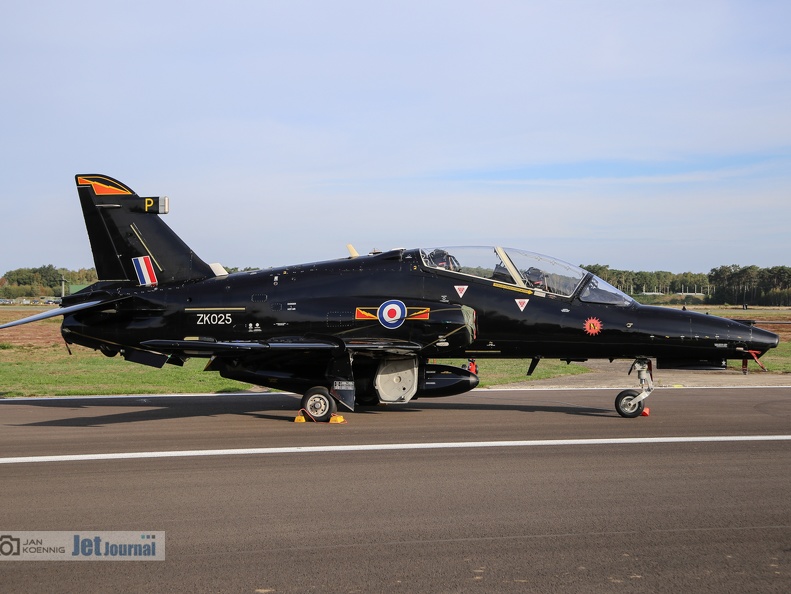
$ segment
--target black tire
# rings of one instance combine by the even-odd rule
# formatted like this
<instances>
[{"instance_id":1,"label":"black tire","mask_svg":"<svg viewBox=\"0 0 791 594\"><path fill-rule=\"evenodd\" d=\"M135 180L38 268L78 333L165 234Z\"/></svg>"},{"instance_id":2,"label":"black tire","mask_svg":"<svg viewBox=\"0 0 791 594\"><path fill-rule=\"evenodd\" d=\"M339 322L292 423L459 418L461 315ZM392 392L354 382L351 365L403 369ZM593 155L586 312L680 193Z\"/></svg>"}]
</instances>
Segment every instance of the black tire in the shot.
<instances>
[{"instance_id":1,"label":"black tire","mask_svg":"<svg viewBox=\"0 0 791 594\"><path fill-rule=\"evenodd\" d=\"M308 390L302 398L301 405L315 421L320 422L329 421L332 415L337 412L337 403L326 388L322 387L315 387Z\"/></svg>"},{"instance_id":2,"label":"black tire","mask_svg":"<svg viewBox=\"0 0 791 594\"><path fill-rule=\"evenodd\" d=\"M615 408L619 415L626 418L634 418L640 416L644 409L645 399L635 404L633 400L642 393L636 390L624 390L618 394L615 400Z\"/></svg>"}]
</instances>

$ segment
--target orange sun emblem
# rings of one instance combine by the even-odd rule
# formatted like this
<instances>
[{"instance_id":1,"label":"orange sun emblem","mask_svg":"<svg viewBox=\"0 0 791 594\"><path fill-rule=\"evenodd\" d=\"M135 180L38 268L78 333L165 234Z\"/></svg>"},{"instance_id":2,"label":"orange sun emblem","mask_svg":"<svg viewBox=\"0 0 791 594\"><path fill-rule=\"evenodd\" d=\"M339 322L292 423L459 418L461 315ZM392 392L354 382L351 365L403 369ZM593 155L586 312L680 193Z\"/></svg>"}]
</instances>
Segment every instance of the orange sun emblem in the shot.
<instances>
[{"instance_id":1,"label":"orange sun emblem","mask_svg":"<svg viewBox=\"0 0 791 594\"><path fill-rule=\"evenodd\" d=\"M602 322L597 318L592 318L585 319L584 325L584 329L586 333L592 336L598 335L602 330Z\"/></svg>"}]
</instances>

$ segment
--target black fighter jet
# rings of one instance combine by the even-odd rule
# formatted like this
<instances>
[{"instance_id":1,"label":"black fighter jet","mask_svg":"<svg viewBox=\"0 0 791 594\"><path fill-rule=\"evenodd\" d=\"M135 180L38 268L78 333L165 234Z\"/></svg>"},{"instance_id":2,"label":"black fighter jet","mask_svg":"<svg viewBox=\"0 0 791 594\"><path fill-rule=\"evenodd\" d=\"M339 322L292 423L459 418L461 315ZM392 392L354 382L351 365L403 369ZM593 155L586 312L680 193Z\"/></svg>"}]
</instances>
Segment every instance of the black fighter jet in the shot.
<instances>
[{"instance_id":1,"label":"black fighter jet","mask_svg":"<svg viewBox=\"0 0 791 594\"><path fill-rule=\"evenodd\" d=\"M301 405L315 420L328 420L340 404L352 411L356 404L406 403L415 398L454 395L473 389L479 380L471 370L429 362L438 358L531 358L529 374L543 357L577 362L593 358L633 360L641 390L623 390L615 400L616 411L623 417L639 417L652 388L652 358L659 367L724 367L727 359L756 359L778 344L778 335L736 321L685 311L641 305L594 274L557 259L517 249L498 247L431 247L393 250L361 256L351 248L349 258L228 274L221 265L204 263L160 218L170 208L167 198L141 197L124 184L105 175L76 175L78 191L97 271L100 281L64 299L61 308L9 324L1 328L64 315L61 331L66 342L99 350L104 354L155 367L181 365L190 357L208 357L207 369L226 378L303 394Z\"/></svg>"}]
</instances>

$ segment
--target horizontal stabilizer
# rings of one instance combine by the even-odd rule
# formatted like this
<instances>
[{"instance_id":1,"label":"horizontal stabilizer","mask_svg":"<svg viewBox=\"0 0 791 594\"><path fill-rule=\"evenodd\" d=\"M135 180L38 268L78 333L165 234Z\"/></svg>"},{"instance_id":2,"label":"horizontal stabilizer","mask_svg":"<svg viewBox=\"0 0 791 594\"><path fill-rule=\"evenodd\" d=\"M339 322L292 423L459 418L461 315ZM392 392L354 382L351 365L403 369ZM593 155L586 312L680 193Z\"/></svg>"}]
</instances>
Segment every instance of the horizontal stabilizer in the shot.
<instances>
[{"instance_id":1,"label":"horizontal stabilizer","mask_svg":"<svg viewBox=\"0 0 791 594\"><path fill-rule=\"evenodd\" d=\"M90 301L66 307L57 308L44 312L19 320L2 325L0 325L0 329L3 329L43 320L59 316L63 316L71 314L75 312L93 308L115 302L117 299L108 301L104 300Z\"/></svg>"}]
</instances>

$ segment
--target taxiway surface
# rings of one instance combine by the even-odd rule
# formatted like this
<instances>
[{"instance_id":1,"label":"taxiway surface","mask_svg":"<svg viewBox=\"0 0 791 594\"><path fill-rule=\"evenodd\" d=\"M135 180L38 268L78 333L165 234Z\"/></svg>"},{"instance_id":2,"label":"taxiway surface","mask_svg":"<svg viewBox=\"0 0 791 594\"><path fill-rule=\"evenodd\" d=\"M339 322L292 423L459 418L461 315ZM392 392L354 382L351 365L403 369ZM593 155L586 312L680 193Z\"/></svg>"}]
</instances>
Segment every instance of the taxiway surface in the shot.
<instances>
[{"instance_id":1,"label":"taxiway surface","mask_svg":"<svg viewBox=\"0 0 791 594\"><path fill-rule=\"evenodd\" d=\"M6 591L449 592L791 591L791 389L783 387L657 390L649 400L651 416L624 420L613 411L614 390L483 390L455 397L346 414L347 424L294 424L297 397L279 394L26 400L0 400L1 530L133 530L166 532L167 558L162 562L0 562L0 578ZM90 459L41 458L90 454ZM132 457L118 460L105 455L126 452ZM368 449L386 444L394 449Z\"/></svg>"}]
</instances>

